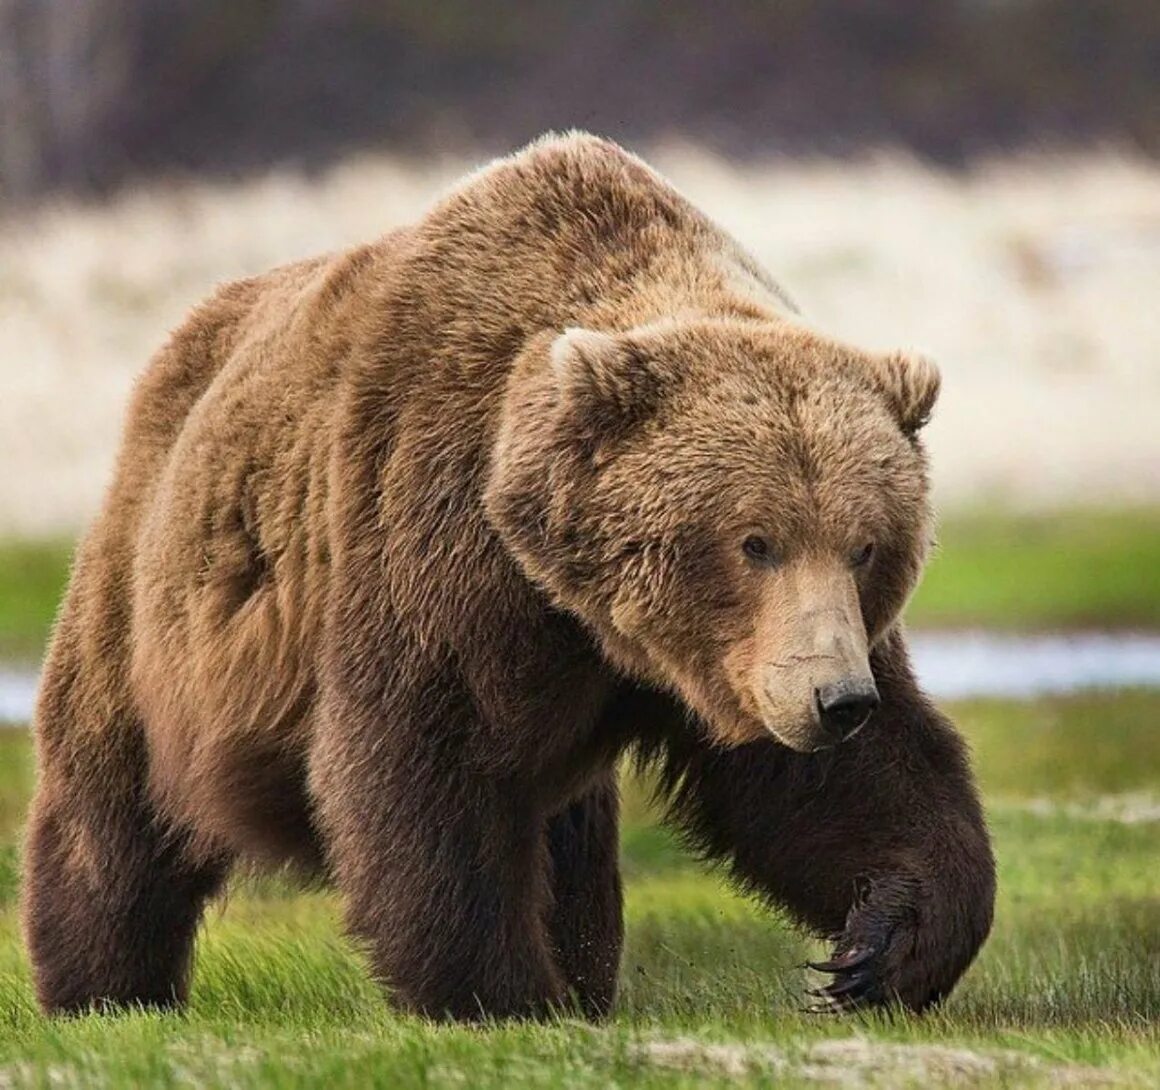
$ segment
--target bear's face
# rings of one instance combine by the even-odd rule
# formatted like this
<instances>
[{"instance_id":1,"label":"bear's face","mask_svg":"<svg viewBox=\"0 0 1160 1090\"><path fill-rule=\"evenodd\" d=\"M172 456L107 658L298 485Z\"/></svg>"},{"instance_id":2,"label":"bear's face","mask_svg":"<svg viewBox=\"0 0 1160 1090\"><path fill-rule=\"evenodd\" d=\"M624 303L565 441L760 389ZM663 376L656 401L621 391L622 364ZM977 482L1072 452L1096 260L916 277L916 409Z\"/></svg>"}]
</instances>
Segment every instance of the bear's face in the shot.
<instances>
[{"instance_id":1,"label":"bear's face","mask_svg":"<svg viewBox=\"0 0 1160 1090\"><path fill-rule=\"evenodd\" d=\"M597 633L606 651L624 670L677 692L724 744L739 744L771 734L795 750L810 751L840 742L859 728L877 702L868 651L896 618L920 573L930 535L925 460L916 436L937 396L938 372L923 358L865 354L788 323L769 324L739 320L672 321L613 335L575 328L528 350L510 380L486 500L490 518L532 579Z\"/></svg>"}]
</instances>

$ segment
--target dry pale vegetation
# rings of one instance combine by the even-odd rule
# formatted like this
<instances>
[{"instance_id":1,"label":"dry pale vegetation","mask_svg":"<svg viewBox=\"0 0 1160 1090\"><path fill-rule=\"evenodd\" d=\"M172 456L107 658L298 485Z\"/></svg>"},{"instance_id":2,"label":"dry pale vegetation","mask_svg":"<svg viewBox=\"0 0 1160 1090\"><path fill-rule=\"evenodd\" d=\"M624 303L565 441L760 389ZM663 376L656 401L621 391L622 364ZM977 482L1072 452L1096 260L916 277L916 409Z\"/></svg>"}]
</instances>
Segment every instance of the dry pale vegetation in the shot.
<instances>
[{"instance_id":1,"label":"dry pale vegetation","mask_svg":"<svg viewBox=\"0 0 1160 1090\"><path fill-rule=\"evenodd\" d=\"M872 347L919 347L939 359L945 375L944 399L930 431L937 494L945 507L996 502L1022 507L1160 500L1160 436L1155 409L1160 393L1160 168L1110 151L1081 158L1026 158L987 163L964 175L939 174L899 157L885 156L856 164L784 163L738 168L692 149L668 147L650 156L687 194L737 234L788 287L813 322ZM123 405L134 375L185 310L215 283L316 251L344 246L412 218L467 165L460 161L420 162L364 157L314 179L281 172L233 185L177 182L137 189L99 206L61 202L0 224L0 537L69 534L93 511L110 466Z\"/></svg>"}]
</instances>

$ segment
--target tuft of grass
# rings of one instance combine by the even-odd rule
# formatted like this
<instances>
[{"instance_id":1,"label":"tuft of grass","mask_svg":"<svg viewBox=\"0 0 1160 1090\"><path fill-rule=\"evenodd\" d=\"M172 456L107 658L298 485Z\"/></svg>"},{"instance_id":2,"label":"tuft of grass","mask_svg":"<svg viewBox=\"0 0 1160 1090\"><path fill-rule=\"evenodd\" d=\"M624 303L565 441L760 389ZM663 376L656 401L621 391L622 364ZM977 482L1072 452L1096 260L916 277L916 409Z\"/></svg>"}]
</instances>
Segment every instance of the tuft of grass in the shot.
<instances>
[{"instance_id":1,"label":"tuft of grass","mask_svg":"<svg viewBox=\"0 0 1160 1090\"><path fill-rule=\"evenodd\" d=\"M73 545L65 541L0 541L0 663L7 659L32 660L39 658L47 640L58 605L66 586Z\"/></svg>"},{"instance_id":2,"label":"tuft of grass","mask_svg":"<svg viewBox=\"0 0 1160 1090\"><path fill-rule=\"evenodd\" d=\"M628 928L619 1012L603 1027L565 1019L544 1025L440 1027L392 1013L371 982L360 953L341 937L336 898L323 890L296 890L280 878L242 879L225 902L210 911L199 945L190 1009L180 1016L137 1013L48 1022L35 1010L16 920L17 831L12 820L0 826L0 1086L269 1087L752 1086L1150 1086L1160 1084L1160 911L1155 874L1156 820L1132 822L1074 810L1073 805L1130 792L1160 796L1160 692L1080 696L1038 704L974 702L952 709L975 749L999 860L1000 896L993 936L946 1007L924 1018L874 1015L831 1021L802 1014L803 961L820 949L688 858L650 810L646 784L627 782L623 846ZM0 805L9 816L22 811L30 788L29 740L20 732L0 733Z\"/></svg>"},{"instance_id":3,"label":"tuft of grass","mask_svg":"<svg viewBox=\"0 0 1160 1090\"><path fill-rule=\"evenodd\" d=\"M1160 799L1160 746L1157 742L1157 724L1160 719L1160 696L1153 690L1128 690L1111 697L1105 693L1090 693L1018 703L994 700L979 700L957 706L954 713L972 741L977 775L985 796L992 799L1045 799L1063 803L1091 803L1107 795L1153 791Z\"/></svg>"},{"instance_id":4,"label":"tuft of grass","mask_svg":"<svg viewBox=\"0 0 1160 1090\"><path fill-rule=\"evenodd\" d=\"M17 831L24 815L33 780L33 754L30 738L25 732L0 728L0 851L7 845L15 844ZM4 865L0 862L0 876ZM0 877L0 887L4 883Z\"/></svg>"}]
</instances>

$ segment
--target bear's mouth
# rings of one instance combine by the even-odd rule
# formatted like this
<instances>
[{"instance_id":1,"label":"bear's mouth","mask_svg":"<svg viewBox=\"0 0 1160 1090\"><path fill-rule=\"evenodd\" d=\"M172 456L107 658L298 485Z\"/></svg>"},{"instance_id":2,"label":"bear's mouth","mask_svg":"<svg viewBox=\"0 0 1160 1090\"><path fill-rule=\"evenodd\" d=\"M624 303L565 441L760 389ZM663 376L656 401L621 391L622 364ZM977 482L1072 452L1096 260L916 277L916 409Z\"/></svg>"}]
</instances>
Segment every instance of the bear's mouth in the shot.
<instances>
[{"instance_id":1,"label":"bear's mouth","mask_svg":"<svg viewBox=\"0 0 1160 1090\"><path fill-rule=\"evenodd\" d=\"M788 714L785 707L761 706L757 716L764 736L773 738L776 742L797 753L810 754L834 748L839 744L839 740L825 735L818 715L804 710L797 716Z\"/></svg>"},{"instance_id":2,"label":"bear's mouth","mask_svg":"<svg viewBox=\"0 0 1160 1090\"><path fill-rule=\"evenodd\" d=\"M835 749L841 742L824 738L819 731L804 730L797 736L789 735L785 732L771 727L766 728L776 741L797 753L809 755Z\"/></svg>"},{"instance_id":3,"label":"bear's mouth","mask_svg":"<svg viewBox=\"0 0 1160 1090\"><path fill-rule=\"evenodd\" d=\"M812 707L795 715L783 704L767 699L759 699L757 717L766 733L796 752L808 754L836 748L859 734L870 720L880 701L872 678L847 680L835 685L813 690L814 699Z\"/></svg>"}]
</instances>

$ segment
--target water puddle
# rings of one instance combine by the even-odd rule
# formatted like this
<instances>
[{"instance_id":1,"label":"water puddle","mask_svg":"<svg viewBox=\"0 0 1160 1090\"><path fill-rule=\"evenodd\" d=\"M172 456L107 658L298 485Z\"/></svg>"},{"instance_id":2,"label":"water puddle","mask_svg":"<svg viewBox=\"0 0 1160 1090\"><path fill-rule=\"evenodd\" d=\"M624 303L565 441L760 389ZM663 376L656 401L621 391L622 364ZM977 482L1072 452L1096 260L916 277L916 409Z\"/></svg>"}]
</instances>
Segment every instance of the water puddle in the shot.
<instances>
[{"instance_id":1,"label":"water puddle","mask_svg":"<svg viewBox=\"0 0 1160 1090\"><path fill-rule=\"evenodd\" d=\"M30 719L35 695L37 678L33 672L20 672L0 667L0 724L24 724Z\"/></svg>"},{"instance_id":2,"label":"water puddle","mask_svg":"<svg viewBox=\"0 0 1160 1090\"><path fill-rule=\"evenodd\" d=\"M1135 634L1083 633L1023 636L976 632L912 633L909 638L915 668L924 687L933 696L943 699L983 697L1029 698L1103 688L1160 687L1160 634Z\"/></svg>"},{"instance_id":3,"label":"water puddle","mask_svg":"<svg viewBox=\"0 0 1160 1090\"><path fill-rule=\"evenodd\" d=\"M1004 635L982 632L911 633L910 640L913 660L922 685L933 697L944 699L999 697L1026 699L1096 688L1160 687L1160 634L1121 634L1087 633L1031 636ZM27 722L31 716L36 684L35 673L0 668L0 723L18 724Z\"/></svg>"}]
</instances>

